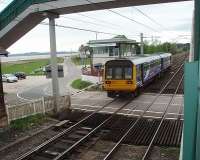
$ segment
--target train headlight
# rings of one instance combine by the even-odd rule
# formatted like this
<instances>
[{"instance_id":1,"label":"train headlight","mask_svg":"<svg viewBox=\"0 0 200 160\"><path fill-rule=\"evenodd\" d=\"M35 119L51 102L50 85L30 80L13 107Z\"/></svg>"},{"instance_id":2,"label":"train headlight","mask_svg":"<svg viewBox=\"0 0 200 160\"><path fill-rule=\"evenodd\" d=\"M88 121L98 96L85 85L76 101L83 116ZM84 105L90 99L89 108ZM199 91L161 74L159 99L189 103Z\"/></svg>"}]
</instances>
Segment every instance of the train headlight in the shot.
<instances>
[{"instance_id":1,"label":"train headlight","mask_svg":"<svg viewBox=\"0 0 200 160\"><path fill-rule=\"evenodd\" d=\"M106 81L105 83L107 84L111 84L111 81Z\"/></svg>"},{"instance_id":2,"label":"train headlight","mask_svg":"<svg viewBox=\"0 0 200 160\"><path fill-rule=\"evenodd\" d=\"M133 82L131 81L127 81L127 84L133 84Z\"/></svg>"}]
</instances>

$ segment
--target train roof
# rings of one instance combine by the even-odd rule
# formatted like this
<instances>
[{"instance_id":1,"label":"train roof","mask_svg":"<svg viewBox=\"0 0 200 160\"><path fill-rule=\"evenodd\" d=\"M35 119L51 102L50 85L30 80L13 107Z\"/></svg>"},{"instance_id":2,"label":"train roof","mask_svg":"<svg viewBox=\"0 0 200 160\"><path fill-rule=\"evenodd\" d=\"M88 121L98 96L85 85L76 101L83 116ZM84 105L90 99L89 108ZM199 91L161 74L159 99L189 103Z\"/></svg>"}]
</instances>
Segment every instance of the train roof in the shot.
<instances>
[{"instance_id":1,"label":"train roof","mask_svg":"<svg viewBox=\"0 0 200 160\"><path fill-rule=\"evenodd\" d=\"M154 60L156 60L162 58L170 57L171 55L171 53L158 53L150 55L144 54L146 55L136 56L132 58L134 59L131 59L132 63L136 65L144 63L150 62Z\"/></svg>"}]
</instances>

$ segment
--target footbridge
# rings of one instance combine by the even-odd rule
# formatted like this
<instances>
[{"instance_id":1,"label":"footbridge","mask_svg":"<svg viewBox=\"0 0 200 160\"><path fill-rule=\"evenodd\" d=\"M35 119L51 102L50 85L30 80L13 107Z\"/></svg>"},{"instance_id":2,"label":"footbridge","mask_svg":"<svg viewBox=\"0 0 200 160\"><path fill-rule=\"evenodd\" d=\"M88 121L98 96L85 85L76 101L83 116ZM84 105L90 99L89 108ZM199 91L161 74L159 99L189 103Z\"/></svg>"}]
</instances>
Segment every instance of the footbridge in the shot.
<instances>
[{"instance_id":1,"label":"footbridge","mask_svg":"<svg viewBox=\"0 0 200 160\"><path fill-rule=\"evenodd\" d=\"M9 47L37 25L46 18L47 18L45 12L49 12L60 15L65 14L80 12L88 11L105 9L121 7L125 7L133 5L140 5L171 2L182 1L180 0L89 0L50 0L13 0L11 4L6 7L0 14L0 46L5 49Z\"/></svg>"}]
</instances>

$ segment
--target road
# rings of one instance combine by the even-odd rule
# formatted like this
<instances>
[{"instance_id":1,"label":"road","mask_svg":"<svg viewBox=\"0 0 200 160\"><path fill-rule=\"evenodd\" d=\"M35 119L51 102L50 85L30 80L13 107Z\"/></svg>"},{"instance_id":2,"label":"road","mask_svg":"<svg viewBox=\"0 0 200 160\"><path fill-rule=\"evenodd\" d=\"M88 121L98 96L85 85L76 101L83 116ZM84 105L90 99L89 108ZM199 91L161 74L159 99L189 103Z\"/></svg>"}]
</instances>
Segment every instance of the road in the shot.
<instances>
[{"instance_id":1,"label":"road","mask_svg":"<svg viewBox=\"0 0 200 160\"><path fill-rule=\"evenodd\" d=\"M22 81L20 81L14 84L4 84L4 91L10 93L6 96L7 98L7 103L10 104L17 103L13 101L25 102L30 101L31 101L47 96L52 95L52 88L51 79L47 79L43 76L39 76L41 77L33 77L33 78L29 80L28 84ZM81 77L81 72L80 67L75 66L71 61L71 59L70 58L66 58L65 57L63 67L64 65L64 76L63 78L59 78L59 83L60 95L64 95L75 92L77 90L72 89L70 86L70 84L73 80ZM9 88L9 85L17 85L12 87L12 91L7 91L7 88ZM21 86L20 84L21 82Z\"/></svg>"}]
</instances>

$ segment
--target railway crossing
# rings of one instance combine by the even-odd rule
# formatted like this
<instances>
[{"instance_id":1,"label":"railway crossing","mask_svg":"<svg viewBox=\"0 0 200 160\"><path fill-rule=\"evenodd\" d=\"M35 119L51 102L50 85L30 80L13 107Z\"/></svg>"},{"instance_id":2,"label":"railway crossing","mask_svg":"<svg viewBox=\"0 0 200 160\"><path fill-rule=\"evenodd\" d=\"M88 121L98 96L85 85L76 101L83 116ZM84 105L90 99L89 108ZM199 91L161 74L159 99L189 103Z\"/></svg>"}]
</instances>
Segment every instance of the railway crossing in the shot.
<instances>
[{"instance_id":1,"label":"railway crossing","mask_svg":"<svg viewBox=\"0 0 200 160\"><path fill-rule=\"evenodd\" d=\"M14 0L4 11L0 13L0 47L6 50L10 46L43 20L51 15L49 19L50 19L50 32L52 60L52 63L53 79L55 97L58 93L57 82L56 74L57 76L57 66L55 62L56 42L55 31L54 18L57 18L57 15L65 14L74 13L85 11L105 9L128 6L149 4L182 1L182 0L117 0L104 0L96 1L82 0L78 1L46 0L41 0L29 1L25 0L21 1ZM187 63L185 66L185 99L184 130L183 153L183 159L186 160L191 159L196 160L200 159L200 140L200 112L199 87L200 75L199 77L200 45L200 1L194 0L195 8L194 41L194 58L193 62ZM1 106L1 110L5 111L4 106Z\"/></svg>"}]
</instances>

